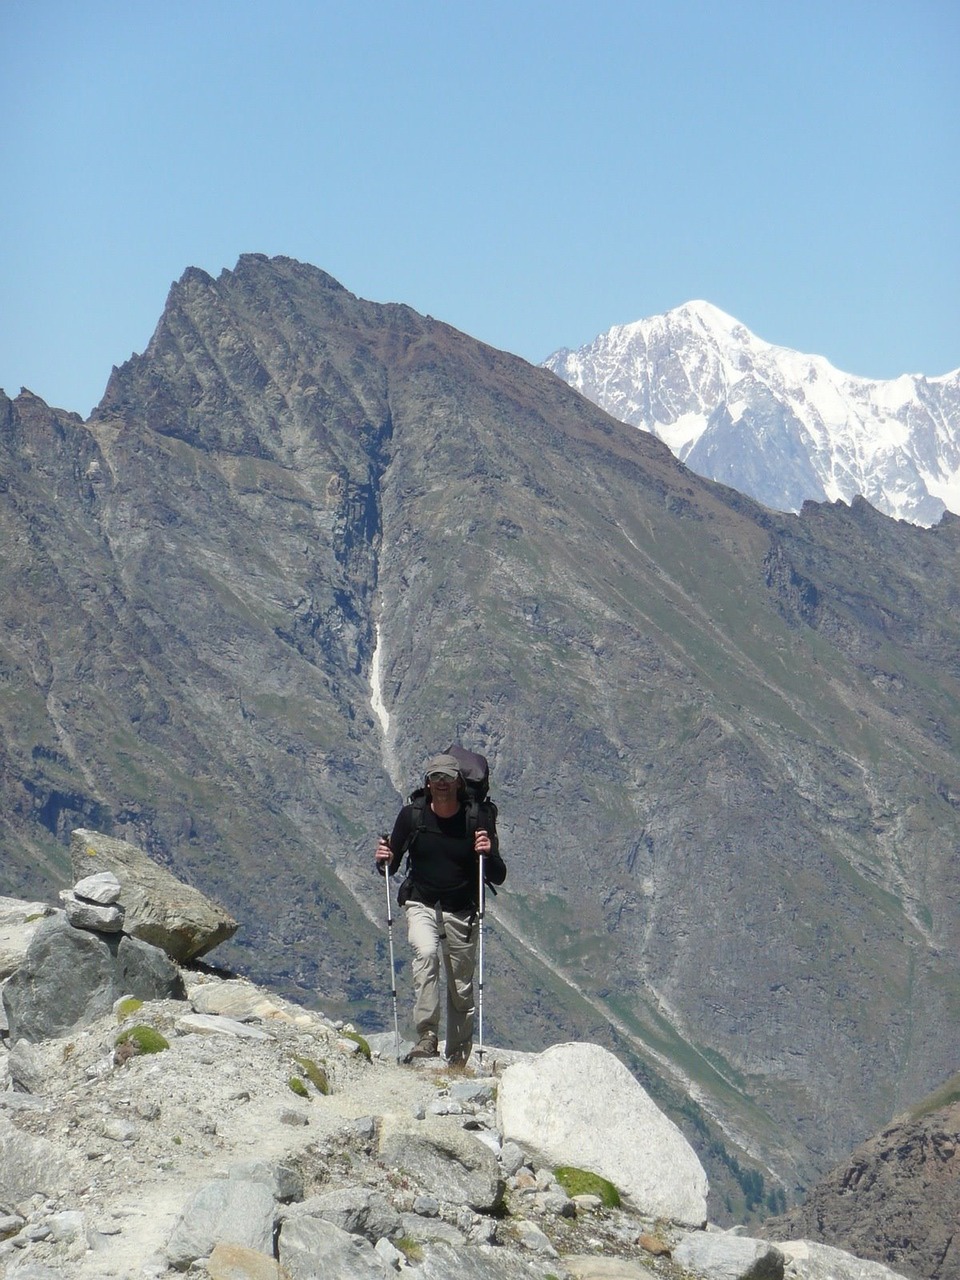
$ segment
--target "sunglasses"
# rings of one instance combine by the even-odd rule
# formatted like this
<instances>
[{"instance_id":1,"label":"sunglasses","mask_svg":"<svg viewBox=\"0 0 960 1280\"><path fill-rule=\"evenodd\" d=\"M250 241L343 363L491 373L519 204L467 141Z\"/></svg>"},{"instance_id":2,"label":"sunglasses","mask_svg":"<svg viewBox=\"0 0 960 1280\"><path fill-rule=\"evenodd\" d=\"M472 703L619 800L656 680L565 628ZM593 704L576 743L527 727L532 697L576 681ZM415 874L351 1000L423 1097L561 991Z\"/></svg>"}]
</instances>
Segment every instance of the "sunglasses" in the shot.
<instances>
[{"instance_id":1,"label":"sunglasses","mask_svg":"<svg viewBox=\"0 0 960 1280\"><path fill-rule=\"evenodd\" d=\"M432 773L427 776L427 780L432 783L441 782L447 782L452 783L456 782L456 778L443 773Z\"/></svg>"}]
</instances>

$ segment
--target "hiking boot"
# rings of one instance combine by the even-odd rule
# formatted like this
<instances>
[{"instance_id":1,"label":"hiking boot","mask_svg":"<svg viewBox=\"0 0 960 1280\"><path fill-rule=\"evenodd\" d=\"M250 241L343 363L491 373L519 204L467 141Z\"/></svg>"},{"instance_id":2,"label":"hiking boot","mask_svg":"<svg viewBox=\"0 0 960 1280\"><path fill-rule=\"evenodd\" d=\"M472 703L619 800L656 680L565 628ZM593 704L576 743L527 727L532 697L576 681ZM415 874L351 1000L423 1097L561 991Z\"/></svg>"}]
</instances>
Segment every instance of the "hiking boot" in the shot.
<instances>
[{"instance_id":1,"label":"hiking boot","mask_svg":"<svg viewBox=\"0 0 960 1280\"><path fill-rule=\"evenodd\" d=\"M415 1061L439 1056L437 1036L431 1034L427 1034L420 1037L417 1043L405 1057L403 1062L408 1063Z\"/></svg>"},{"instance_id":2,"label":"hiking boot","mask_svg":"<svg viewBox=\"0 0 960 1280\"><path fill-rule=\"evenodd\" d=\"M447 1063L450 1067L465 1067L469 1058L472 1046L458 1049L449 1054L446 1059Z\"/></svg>"}]
</instances>

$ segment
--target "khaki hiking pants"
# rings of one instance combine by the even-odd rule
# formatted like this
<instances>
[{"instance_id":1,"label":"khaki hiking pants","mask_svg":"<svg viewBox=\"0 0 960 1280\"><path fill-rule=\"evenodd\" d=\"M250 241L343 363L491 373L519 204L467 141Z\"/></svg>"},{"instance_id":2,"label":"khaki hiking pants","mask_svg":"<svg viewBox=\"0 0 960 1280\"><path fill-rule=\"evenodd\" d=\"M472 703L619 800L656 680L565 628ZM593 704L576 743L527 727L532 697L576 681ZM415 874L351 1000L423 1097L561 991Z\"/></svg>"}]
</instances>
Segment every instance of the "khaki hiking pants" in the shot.
<instances>
[{"instance_id":1,"label":"khaki hiking pants","mask_svg":"<svg viewBox=\"0 0 960 1280\"><path fill-rule=\"evenodd\" d=\"M446 1034L445 1053L448 1058L459 1052L466 1060L472 1045L475 1013L473 981L478 939L478 919L476 911L447 912L410 900L403 906L407 914L408 937L413 953L412 969L415 991L414 1015L418 1039L431 1034L439 1038L441 980L446 990Z\"/></svg>"}]
</instances>

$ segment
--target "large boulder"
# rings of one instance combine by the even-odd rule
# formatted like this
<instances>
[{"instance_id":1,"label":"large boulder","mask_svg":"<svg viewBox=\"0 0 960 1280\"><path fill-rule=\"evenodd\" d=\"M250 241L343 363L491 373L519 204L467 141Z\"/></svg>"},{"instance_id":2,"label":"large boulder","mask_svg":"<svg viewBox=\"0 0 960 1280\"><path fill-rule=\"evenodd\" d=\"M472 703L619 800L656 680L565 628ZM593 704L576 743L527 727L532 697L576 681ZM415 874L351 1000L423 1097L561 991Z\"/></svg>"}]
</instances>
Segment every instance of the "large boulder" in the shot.
<instances>
[{"instance_id":1,"label":"large boulder","mask_svg":"<svg viewBox=\"0 0 960 1280\"><path fill-rule=\"evenodd\" d=\"M183 883L150 859L146 853L133 844L86 829L76 829L71 836L71 858L74 875L81 880L96 872L111 871L123 886L119 901L124 910L124 932L163 949L174 959L182 963L205 954L234 934L239 926L229 914L198 890Z\"/></svg>"},{"instance_id":2,"label":"large boulder","mask_svg":"<svg viewBox=\"0 0 960 1280\"><path fill-rule=\"evenodd\" d=\"M611 1181L627 1203L643 1214L698 1227L706 1223L707 1178L699 1159L676 1125L660 1111L624 1065L603 1047L582 1042L556 1045L536 1057L515 1063L504 1072L498 1090L498 1123L505 1141L514 1141L541 1162L552 1166L569 1165L593 1172Z\"/></svg>"},{"instance_id":3,"label":"large boulder","mask_svg":"<svg viewBox=\"0 0 960 1280\"><path fill-rule=\"evenodd\" d=\"M19 966L3 987L2 999L7 1018L11 1043L21 1039L33 1042L63 1036L111 1011L116 1000L127 993L144 1000L183 998L183 983L177 966L160 949L124 935L104 935L74 928L59 912L40 924Z\"/></svg>"}]
</instances>

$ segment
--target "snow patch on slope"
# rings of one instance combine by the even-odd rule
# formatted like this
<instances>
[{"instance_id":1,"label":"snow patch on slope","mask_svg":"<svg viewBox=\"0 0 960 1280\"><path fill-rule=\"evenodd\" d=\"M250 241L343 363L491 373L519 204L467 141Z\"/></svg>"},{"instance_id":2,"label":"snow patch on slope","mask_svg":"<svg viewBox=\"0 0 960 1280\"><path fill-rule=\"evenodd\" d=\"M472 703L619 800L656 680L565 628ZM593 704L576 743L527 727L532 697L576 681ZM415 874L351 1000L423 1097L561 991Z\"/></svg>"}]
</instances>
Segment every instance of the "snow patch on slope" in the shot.
<instances>
[{"instance_id":1,"label":"snow patch on slope","mask_svg":"<svg viewBox=\"0 0 960 1280\"><path fill-rule=\"evenodd\" d=\"M381 669L382 655L382 641L381 628L378 621L375 633L376 639L370 667L371 707L381 731L381 758L385 769L396 791L403 795L402 773L393 743L390 714L383 697Z\"/></svg>"}]
</instances>

